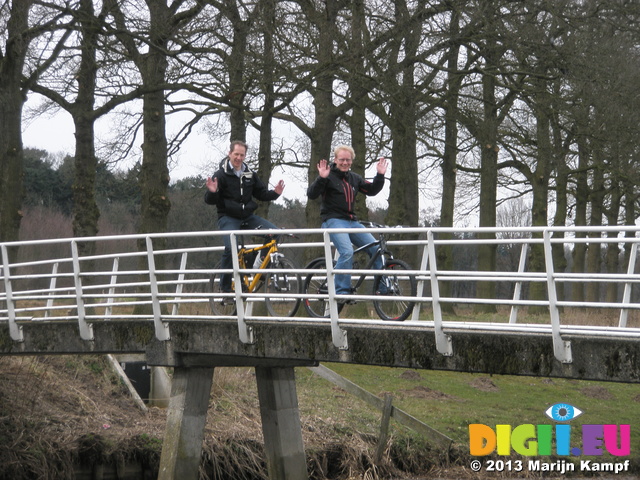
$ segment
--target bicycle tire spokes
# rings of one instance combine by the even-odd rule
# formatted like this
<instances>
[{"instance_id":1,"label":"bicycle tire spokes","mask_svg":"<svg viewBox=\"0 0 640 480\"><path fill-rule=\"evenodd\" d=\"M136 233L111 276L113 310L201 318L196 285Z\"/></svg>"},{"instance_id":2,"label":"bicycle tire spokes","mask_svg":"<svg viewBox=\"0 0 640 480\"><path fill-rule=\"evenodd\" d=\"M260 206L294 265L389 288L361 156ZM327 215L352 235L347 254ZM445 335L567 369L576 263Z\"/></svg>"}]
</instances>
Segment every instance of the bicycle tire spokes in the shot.
<instances>
[{"instance_id":1,"label":"bicycle tire spokes","mask_svg":"<svg viewBox=\"0 0 640 480\"><path fill-rule=\"evenodd\" d=\"M384 266L385 274L376 276L374 283L373 294L381 298L374 300L374 308L381 319L385 320L402 321L408 318L413 309L415 302L397 299L395 297L402 296L406 297L415 296L417 291L417 285L415 276L404 272L406 270L410 270L409 266L403 260L392 259Z\"/></svg>"},{"instance_id":2,"label":"bicycle tire spokes","mask_svg":"<svg viewBox=\"0 0 640 480\"><path fill-rule=\"evenodd\" d=\"M306 294L303 302L305 309L310 317L321 318L329 318L329 302L327 298L318 298L317 295L327 295L328 291L326 272L326 262L322 259L318 259L309 264L306 268L318 269L319 273L310 273L305 279L302 292Z\"/></svg>"},{"instance_id":3,"label":"bicycle tire spokes","mask_svg":"<svg viewBox=\"0 0 640 480\"><path fill-rule=\"evenodd\" d=\"M301 276L295 272L295 265L283 255L278 253L274 253L271 258L273 259L267 267L271 269L282 270L266 274L265 290L267 294L283 294L283 297L271 296L267 296L265 301L267 309L270 315L276 317L292 317L297 313L301 300L299 297L289 296L299 294L302 283Z\"/></svg>"}]
</instances>

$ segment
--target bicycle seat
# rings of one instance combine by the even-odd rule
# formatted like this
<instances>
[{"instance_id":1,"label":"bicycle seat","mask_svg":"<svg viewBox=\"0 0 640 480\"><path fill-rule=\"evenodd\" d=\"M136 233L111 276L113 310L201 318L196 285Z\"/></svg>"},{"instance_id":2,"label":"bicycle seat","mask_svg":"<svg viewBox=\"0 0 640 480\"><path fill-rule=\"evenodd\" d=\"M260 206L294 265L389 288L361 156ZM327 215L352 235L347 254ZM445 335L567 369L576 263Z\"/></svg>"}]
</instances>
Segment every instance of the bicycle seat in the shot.
<instances>
[{"instance_id":1,"label":"bicycle seat","mask_svg":"<svg viewBox=\"0 0 640 480\"><path fill-rule=\"evenodd\" d=\"M273 237L273 235L271 234L259 235L261 234L252 234L251 237L263 240L267 240ZM248 225L245 221L240 224L240 229L249 229ZM260 230L264 227L260 224L257 228L251 230Z\"/></svg>"},{"instance_id":2,"label":"bicycle seat","mask_svg":"<svg viewBox=\"0 0 640 480\"><path fill-rule=\"evenodd\" d=\"M408 226L404 225L400 225L392 226L375 223L375 222L364 221L359 223L368 228L408 228Z\"/></svg>"}]
</instances>

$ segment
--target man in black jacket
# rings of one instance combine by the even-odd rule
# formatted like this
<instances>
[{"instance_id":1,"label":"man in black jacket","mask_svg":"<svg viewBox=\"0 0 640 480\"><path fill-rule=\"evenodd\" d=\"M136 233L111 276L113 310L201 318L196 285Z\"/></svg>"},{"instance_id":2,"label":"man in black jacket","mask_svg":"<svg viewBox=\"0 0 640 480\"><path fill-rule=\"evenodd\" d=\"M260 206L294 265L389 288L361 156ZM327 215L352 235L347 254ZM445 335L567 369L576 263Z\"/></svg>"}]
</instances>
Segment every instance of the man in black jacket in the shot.
<instances>
[{"instance_id":1,"label":"man in black jacket","mask_svg":"<svg viewBox=\"0 0 640 480\"><path fill-rule=\"evenodd\" d=\"M242 141L232 141L228 156L220 164L220 168L206 182L205 203L217 206L219 230L259 229L276 229L277 227L270 222L253 213L259 205L252 198L262 201L271 201L277 199L282 193L284 189L284 181L280 180L273 190L270 190L244 162L248 146ZM227 269L232 267L230 236L224 236L225 249L221 261L221 267ZM221 291L226 292L231 292L231 275L225 273L221 278Z\"/></svg>"},{"instance_id":2,"label":"man in black jacket","mask_svg":"<svg viewBox=\"0 0 640 480\"><path fill-rule=\"evenodd\" d=\"M377 173L372 182L368 181L350 170L356 154L351 146L342 145L337 147L334 152L334 159L332 164L323 159L317 165L319 177L308 187L307 196L312 200L322 196L321 210L322 228L364 228L355 215L355 195L360 192L368 196L374 196L382 190L385 180L384 176L387 170L388 162L385 158L380 158L376 166ZM335 266L336 269L352 269L354 245L359 247L376 241L372 234L364 233L330 233L330 238L339 253L339 257ZM346 274L335 275L336 294L351 294L351 276ZM372 267L378 269L382 268L382 263L379 257ZM376 252L376 246L372 246L367 251L370 257ZM378 292L382 294L387 292Z\"/></svg>"}]
</instances>

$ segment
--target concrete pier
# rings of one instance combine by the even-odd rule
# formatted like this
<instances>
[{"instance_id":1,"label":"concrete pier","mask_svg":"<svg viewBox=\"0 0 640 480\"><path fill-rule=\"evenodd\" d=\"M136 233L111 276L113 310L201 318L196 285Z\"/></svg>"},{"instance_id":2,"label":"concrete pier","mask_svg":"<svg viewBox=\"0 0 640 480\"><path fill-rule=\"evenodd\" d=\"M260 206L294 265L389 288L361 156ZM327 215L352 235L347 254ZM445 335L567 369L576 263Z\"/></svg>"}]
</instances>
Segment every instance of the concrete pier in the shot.
<instances>
[{"instance_id":1,"label":"concrete pier","mask_svg":"<svg viewBox=\"0 0 640 480\"><path fill-rule=\"evenodd\" d=\"M198 480L198 475L213 376L215 368L235 366L251 366L255 367L268 474L270 480L308 480L295 380L295 367L302 365L309 366L317 363L272 359L252 360L233 357L190 355L179 355L175 357L171 354L164 356L164 362L175 364L168 411L166 431L160 463L158 480Z\"/></svg>"},{"instance_id":2,"label":"concrete pier","mask_svg":"<svg viewBox=\"0 0 640 480\"><path fill-rule=\"evenodd\" d=\"M343 327L349 336L349 349L337 350L332 343L332 332L326 325L293 321L261 321L252 325L255 343L247 344L238 341L238 323L189 320L171 323L171 340L157 340L153 323L147 320L125 321L97 321L92 324L94 340L83 340L78 334L77 322L61 320L20 321L23 339L19 342L12 340L8 326L0 324L0 355L84 354L145 355L148 366L174 368L165 441L161 458L160 479L197 480L214 368L243 366L256 368L266 452L271 480L306 478L293 369L298 366L316 366L321 362L333 362L466 372L638 383L640 379L640 343L635 335L622 335L622 329L612 329L609 336L579 334L565 335L572 346L572 363L565 363L555 359L552 335L536 332L509 333L483 329L483 324L448 325L447 334L452 338L453 354L446 356L438 352L432 325L428 322L409 322L391 326L344 322Z\"/></svg>"},{"instance_id":3,"label":"concrete pier","mask_svg":"<svg viewBox=\"0 0 640 480\"><path fill-rule=\"evenodd\" d=\"M209 403L214 371L214 367L176 367L174 370L165 435L161 456L158 480L198 480L204 431Z\"/></svg>"},{"instance_id":4,"label":"concrete pier","mask_svg":"<svg viewBox=\"0 0 640 480\"><path fill-rule=\"evenodd\" d=\"M302 435L295 381L295 372L293 367L256 367L256 375L263 431L269 478L273 480L303 480L308 478Z\"/></svg>"}]
</instances>

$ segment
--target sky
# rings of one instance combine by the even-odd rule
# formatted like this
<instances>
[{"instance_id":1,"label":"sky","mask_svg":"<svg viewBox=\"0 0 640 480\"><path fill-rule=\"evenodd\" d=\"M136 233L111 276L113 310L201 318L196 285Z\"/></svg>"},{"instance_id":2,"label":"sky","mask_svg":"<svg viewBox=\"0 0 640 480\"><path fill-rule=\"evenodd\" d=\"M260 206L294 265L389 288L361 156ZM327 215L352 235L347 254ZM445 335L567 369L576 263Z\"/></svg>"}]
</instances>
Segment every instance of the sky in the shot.
<instances>
[{"instance_id":1,"label":"sky","mask_svg":"<svg viewBox=\"0 0 640 480\"><path fill-rule=\"evenodd\" d=\"M53 115L41 115L35 120L26 120L23 124L23 144L24 148L42 149L52 154L62 156L73 153L75 149L74 125L70 115L63 111ZM204 132L195 130L176 156L170 166L170 174L172 181L192 176L203 175L211 175L218 167L220 160L225 157L228 149L228 141L213 143ZM285 182L285 191L277 203L283 203L285 199L299 199L306 202L306 179L299 168L294 173L280 168L275 170L270 181L271 189L282 178ZM107 117L96 125L96 136L100 136L101 132L108 131L110 121ZM34 104L35 100L29 100Z\"/></svg>"},{"instance_id":2,"label":"sky","mask_svg":"<svg viewBox=\"0 0 640 480\"><path fill-rule=\"evenodd\" d=\"M53 153L73 154L75 150L74 126L70 115L63 111L53 115L40 115L36 120L26 121L23 125L23 144L25 148L38 148ZM223 151L208 144L206 137L196 132L193 139L189 142L183 154L179 155L178 164L171 172L172 179L177 180L188 176L201 175L210 163L215 163L224 155ZM108 118L96 125L96 135L100 135L102 130L109 129ZM217 161L213 162L214 157Z\"/></svg>"},{"instance_id":3,"label":"sky","mask_svg":"<svg viewBox=\"0 0 640 480\"><path fill-rule=\"evenodd\" d=\"M75 150L74 126L71 117L67 112L62 111L54 115L40 115L34 120L25 120L23 124L23 144L24 148L42 149L52 154L58 154L62 157L67 154L72 154ZM221 159L225 157L228 149L228 140L216 143L212 142L205 132L196 129L170 164L170 174L172 181L191 176L204 175L210 176L217 168ZM269 182L271 189L281 179L285 181L285 189L282 196L275 202L282 203L287 199L296 199L306 203L306 194L307 182L305 169L275 169ZM377 206L384 206L388 197L388 181L384 190L368 203ZM110 120L108 116L96 123L96 136L100 136L102 132L108 132ZM30 96L26 105L25 110L37 103L37 97ZM375 167L366 175L373 177L375 173ZM392 165L386 174L388 179L392 170ZM297 135L293 131L290 135Z\"/></svg>"}]
</instances>

